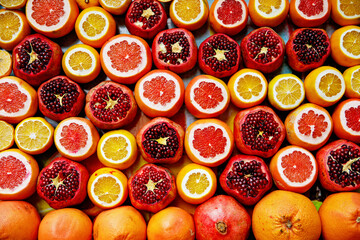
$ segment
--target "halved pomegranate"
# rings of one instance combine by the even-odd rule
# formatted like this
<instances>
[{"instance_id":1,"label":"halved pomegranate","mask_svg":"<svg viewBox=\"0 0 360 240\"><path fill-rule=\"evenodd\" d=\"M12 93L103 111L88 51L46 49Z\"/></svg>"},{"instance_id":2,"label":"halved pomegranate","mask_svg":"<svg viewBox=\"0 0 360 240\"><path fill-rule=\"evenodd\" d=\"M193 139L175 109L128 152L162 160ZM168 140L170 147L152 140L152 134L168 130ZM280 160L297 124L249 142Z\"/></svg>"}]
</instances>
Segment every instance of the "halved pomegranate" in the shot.
<instances>
[{"instance_id":1,"label":"halved pomegranate","mask_svg":"<svg viewBox=\"0 0 360 240\"><path fill-rule=\"evenodd\" d=\"M75 205L79 204L83 202L86 196L86 192L87 183L89 178L89 174L86 168L82 165L76 162L74 162L63 157L58 157L52 161L49 165L43 168L38 177L37 190L38 195L48 203L52 208L57 209Z\"/></svg>"},{"instance_id":2,"label":"halved pomegranate","mask_svg":"<svg viewBox=\"0 0 360 240\"><path fill-rule=\"evenodd\" d=\"M130 5L126 14L125 19L125 24L127 28L132 35L136 35L148 39L152 39L155 35L166 27L167 17L165 10L159 2L155 0L134 0Z\"/></svg>"},{"instance_id":3,"label":"halved pomegranate","mask_svg":"<svg viewBox=\"0 0 360 240\"><path fill-rule=\"evenodd\" d=\"M176 28L165 30L157 34L153 41L152 48L152 54L154 63L158 69L167 69L172 71L176 73L183 73L192 69L196 65L197 59L197 47L194 36L191 32L185 29L181 28Z\"/></svg>"},{"instance_id":4,"label":"halved pomegranate","mask_svg":"<svg viewBox=\"0 0 360 240\"><path fill-rule=\"evenodd\" d=\"M95 126L101 129L116 129L121 127L131 122L135 118L137 111L137 107L132 91L127 87L118 83L113 82L109 81L104 81L99 84L91 89L87 94L86 99L85 114L91 121Z\"/></svg>"},{"instance_id":5,"label":"halved pomegranate","mask_svg":"<svg viewBox=\"0 0 360 240\"><path fill-rule=\"evenodd\" d=\"M277 152L284 140L286 134L284 125L281 120L273 110L266 106L258 106L238 112L234 120L234 137L237 148L244 154L255 155L266 158L273 156Z\"/></svg>"},{"instance_id":6,"label":"halved pomegranate","mask_svg":"<svg viewBox=\"0 0 360 240\"><path fill-rule=\"evenodd\" d=\"M330 54L330 40L325 30L321 29L309 28L301 28L296 30L291 34L289 39L286 45L286 53L288 57L288 63L290 67L296 71L301 72L305 72L312 69L322 66Z\"/></svg>"},{"instance_id":7,"label":"halved pomegranate","mask_svg":"<svg viewBox=\"0 0 360 240\"><path fill-rule=\"evenodd\" d=\"M146 161L150 163L174 163L178 161L182 156L183 152L184 132L183 128L178 124L166 118L159 117L152 120L140 129L136 136L137 143L139 147L141 154Z\"/></svg>"},{"instance_id":8,"label":"halved pomegranate","mask_svg":"<svg viewBox=\"0 0 360 240\"><path fill-rule=\"evenodd\" d=\"M63 53L59 45L47 38L40 34L34 34L28 36L21 41L13 50L13 68L15 76L16 76L24 80L33 86L39 86L43 82L55 76L60 74L61 68L61 62Z\"/></svg>"},{"instance_id":9,"label":"halved pomegranate","mask_svg":"<svg viewBox=\"0 0 360 240\"><path fill-rule=\"evenodd\" d=\"M242 40L241 45L241 51L245 66L249 68L256 69L264 73L270 73L278 69L282 64L284 59L285 51L285 44L283 40L273 29L266 27L262 27L251 32Z\"/></svg>"},{"instance_id":10,"label":"halved pomegranate","mask_svg":"<svg viewBox=\"0 0 360 240\"><path fill-rule=\"evenodd\" d=\"M37 91L39 102L39 108L42 114L47 117L55 121L61 121L69 117L74 117L78 115L84 107L85 99L85 94L79 85L68 78L64 76L57 76L41 84Z\"/></svg>"},{"instance_id":11,"label":"halved pomegranate","mask_svg":"<svg viewBox=\"0 0 360 240\"><path fill-rule=\"evenodd\" d=\"M235 198L241 203L245 205L252 205L256 204L267 191L270 190L273 184L272 179L269 168L266 164L261 158L254 156L243 155L239 154L231 158L228 163L226 167L220 176L219 182L224 191Z\"/></svg>"},{"instance_id":12,"label":"halved pomegranate","mask_svg":"<svg viewBox=\"0 0 360 240\"><path fill-rule=\"evenodd\" d=\"M333 192L346 191L354 191L360 189L360 147L352 142L346 140L340 139L326 145L317 152L316 157L319 167L319 176L320 182L323 187L329 191Z\"/></svg>"},{"instance_id":13,"label":"halved pomegranate","mask_svg":"<svg viewBox=\"0 0 360 240\"><path fill-rule=\"evenodd\" d=\"M146 164L139 169L128 181L129 194L132 205L136 208L140 210L144 210L149 211L155 213L159 211L167 206L175 199L176 195L176 191L175 178L168 169L152 164Z\"/></svg>"},{"instance_id":14,"label":"halved pomegranate","mask_svg":"<svg viewBox=\"0 0 360 240\"><path fill-rule=\"evenodd\" d=\"M198 60L201 70L207 74L220 78L230 76L235 73L238 69L241 61L241 57L240 48L236 41L224 34L219 33L211 36L202 42L199 48Z\"/></svg>"}]
</instances>

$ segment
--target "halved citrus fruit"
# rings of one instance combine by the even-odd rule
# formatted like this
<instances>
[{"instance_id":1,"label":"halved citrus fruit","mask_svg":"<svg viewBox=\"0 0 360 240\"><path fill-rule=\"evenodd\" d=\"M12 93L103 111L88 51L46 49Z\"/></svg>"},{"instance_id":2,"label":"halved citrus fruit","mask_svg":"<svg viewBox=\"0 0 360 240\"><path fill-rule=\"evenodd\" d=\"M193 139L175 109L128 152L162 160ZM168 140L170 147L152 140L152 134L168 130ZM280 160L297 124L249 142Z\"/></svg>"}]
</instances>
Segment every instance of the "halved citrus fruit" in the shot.
<instances>
[{"instance_id":1,"label":"halved citrus fruit","mask_svg":"<svg viewBox=\"0 0 360 240\"><path fill-rule=\"evenodd\" d=\"M289 14L291 19L293 23L299 27L315 27L320 25L326 22L330 16L331 10L331 4L329 0L290 0L290 10Z\"/></svg>"},{"instance_id":2,"label":"halved citrus fruit","mask_svg":"<svg viewBox=\"0 0 360 240\"><path fill-rule=\"evenodd\" d=\"M230 94L229 90L227 86L222 80L217 78L210 75L199 75L192 79L187 86L185 92L185 103L186 107L192 115L198 118L210 118L218 116L224 112L225 112L230 102Z\"/></svg>"},{"instance_id":3,"label":"halved citrus fruit","mask_svg":"<svg viewBox=\"0 0 360 240\"><path fill-rule=\"evenodd\" d=\"M354 99L348 99L338 104L333 113L332 117L334 124L334 132L337 137L355 142L356 143L360 143L360 99L352 98Z\"/></svg>"},{"instance_id":4,"label":"halved citrus fruit","mask_svg":"<svg viewBox=\"0 0 360 240\"><path fill-rule=\"evenodd\" d=\"M178 174L176 180L176 184L178 192L181 198L185 201L192 204L200 204L207 200L213 196L216 190L217 185L217 181L215 173L209 168L195 163L190 163L182 168Z\"/></svg>"},{"instance_id":5,"label":"halved citrus fruit","mask_svg":"<svg viewBox=\"0 0 360 240\"><path fill-rule=\"evenodd\" d=\"M74 28L76 20L79 14L79 10L77 5L74 0L28 0L26 7L26 16L28 21L30 25L36 32L41 33L46 36L52 38L58 38L66 35L71 32Z\"/></svg>"},{"instance_id":6,"label":"halved citrus fruit","mask_svg":"<svg viewBox=\"0 0 360 240\"><path fill-rule=\"evenodd\" d=\"M0 152L0 200L23 200L31 196L35 191L37 179L39 173L39 169L38 165L36 161L32 156L25 153L17 149L10 149Z\"/></svg>"},{"instance_id":7,"label":"halved citrus fruit","mask_svg":"<svg viewBox=\"0 0 360 240\"><path fill-rule=\"evenodd\" d=\"M338 29L333 33L330 39L331 53L332 58L340 65L350 67L360 64L360 26L347 26Z\"/></svg>"},{"instance_id":8,"label":"halved citrus fruit","mask_svg":"<svg viewBox=\"0 0 360 240\"><path fill-rule=\"evenodd\" d=\"M101 49L100 55L101 63L103 69L107 76L112 80L120 83L131 84L135 83L141 77L151 70L152 64L152 58L150 48L146 41L139 37L131 35L125 34L121 34L113 37L106 42Z\"/></svg>"},{"instance_id":9,"label":"halved citrus fruit","mask_svg":"<svg viewBox=\"0 0 360 240\"><path fill-rule=\"evenodd\" d=\"M11 74L12 70L12 58L10 54L10 53L5 50L0 50L0 78L1 78L5 76L9 76Z\"/></svg>"},{"instance_id":10,"label":"halved citrus fruit","mask_svg":"<svg viewBox=\"0 0 360 240\"><path fill-rule=\"evenodd\" d=\"M127 177L120 171L116 169L112 168L101 168L95 172L90 176L87 189L89 197L93 204L103 209L108 209L112 208L117 207L124 203L127 198L128 194Z\"/></svg>"},{"instance_id":11,"label":"halved citrus fruit","mask_svg":"<svg viewBox=\"0 0 360 240\"><path fill-rule=\"evenodd\" d=\"M1 5L6 8L9 9L19 9L25 6L25 5L27 1L28 0L0 0L0 5Z\"/></svg>"},{"instance_id":12,"label":"halved citrus fruit","mask_svg":"<svg viewBox=\"0 0 360 240\"><path fill-rule=\"evenodd\" d=\"M0 119L0 151L2 151L9 148L13 145L14 141L14 127L10 124L4 121L1 121Z\"/></svg>"},{"instance_id":13,"label":"halved citrus fruit","mask_svg":"<svg viewBox=\"0 0 360 240\"><path fill-rule=\"evenodd\" d=\"M228 35L235 35L242 31L245 27L247 23L248 19L248 9L245 0L215 0L212 4L210 9L209 18L210 23L211 27L216 31L214 32L224 33Z\"/></svg>"},{"instance_id":14,"label":"halved citrus fruit","mask_svg":"<svg viewBox=\"0 0 360 240\"><path fill-rule=\"evenodd\" d=\"M115 35L116 31L116 24L114 19L112 15L102 8L100 7L91 7L87 8L80 13L76 21L75 26L75 30L78 37L80 41L84 43L93 47L100 48L107 40Z\"/></svg>"},{"instance_id":15,"label":"halved citrus fruit","mask_svg":"<svg viewBox=\"0 0 360 240\"><path fill-rule=\"evenodd\" d=\"M318 149L326 143L330 137L333 129L333 123L332 119L330 115L326 109L314 104L310 103L306 103L289 113L285 120L286 136L290 144L296 145L305 148L310 151L313 151Z\"/></svg>"},{"instance_id":16,"label":"halved citrus fruit","mask_svg":"<svg viewBox=\"0 0 360 240\"><path fill-rule=\"evenodd\" d=\"M360 98L360 65L346 69L343 74L343 75L345 82L345 96L349 98Z\"/></svg>"},{"instance_id":17,"label":"halved citrus fruit","mask_svg":"<svg viewBox=\"0 0 360 240\"><path fill-rule=\"evenodd\" d=\"M99 54L93 47L83 44L76 44L67 49L63 56L62 62L62 66L66 76L79 83L87 83L95 79L99 74L101 70L101 66Z\"/></svg>"},{"instance_id":18,"label":"halved citrus fruit","mask_svg":"<svg viewBox=\"0 0 360 240\"><path fill-rule=\"evenodd\" d=\"M343 76L341 72L335 68L327 66L322 66L310 72L305 79L304 84L306 97L309 102L314 103L321 106L326 107L333 105L341 99L345 92L345 82Z\"/></svg>"},{"instance_id":19,"label":"halved citrus fruit","mask_svg":"<svg viewBox=\"0 0 360 240\"><path fill-rule=\"evenodd\" d=\"M152 117L171 117L177 113L182 106L184 101L184 94L185 90L183 80L176 74L170 71L166 70L153 70L144 76L136 83L134 95L137 103L139 107L147 116Z\"/></svg>"},{"instance_id":20,"label":"halved citrus fruit","mask_svg":"<svg viewBox=\"0 0 360 240\"><path fill-rule=\"evenodd\" d=\"M256 26L262 27L266 26L271 27L275 27L284 22L288 14L289 10L289 0L249 0L249 14L252 21Z\"/></svg>"},{"instance_id":21,"label":"halved citrus fruit","mask_svg":"<svg viewBox=\"0 0 360 240\"><path fill-rule=\"evenodd\" d=\"M280 189L299 193L303 193L307 191L312 187L315 182L317 178L318 172L318 167L314 155L304 148L291 145L293 146L288 146L281 149L273 156L269 166L271 174L276 185Z\"/></svg>"},{"instance_id":22,"label":"halved citrus fruit","mask_svg":"<svg viewBox=\"0 0 360 240\"><path fill-rule=\"evenodd\" d=\"M170 6L170 17L174 24L178 27L187 29L191 31L196 30L203 26L207 20L209 13L209 9L207 0L173 0Z\"/></svg>"},{"instance_id":23,"label":"halved citrus fruit","mask_svg":"<svg viewBox=\"0 0 360 240\"><path fill-rule=\"evenodd\" d=\"M52 125L45 120L44 118L40 117L33 117L25 119L18 124L15 129L15 140L16 144L20 150L27 153L32 155L44 153L46 151L52 146L53 142L54 129Z\"/></svg>"},{"instance_id":24,"label":"halved citrus fruit","mask_svg":"<svg viewBox=\"0 0 360 240\"><path fill-rule=\"evenodd\" d=\"M112 14L116 15L120 15L125 13L132 0L99 0L100 5L106 10Z\"/></svg>"},{"instance_id":25,"label":"halved citrus fruit","mask_svg":"<svg viewBox=\"0 0 360 240\"><path fill-rule=\"evenodd\" d=\"M356 0L330 0L331 2L332 7L331 16L334 21L338 24L342 26L349 25L355 25L360 24L360 2Z\"/></svg>"},{"instance_id":26,"label":"halved citrus fruit","mask_svg":"<svg viewBox=\"0 0 360 240\"><path fill-rule=\"evenodd\" d=\"M85 9L90 7L99 6L99 0L76 0L76 2L80 9L84 10Z\"/></svg>"},{"instance_id":27,"label":"halved citrus fruit","mask_svg":"<svg viewBox=\"0 0 360 240\"><path fill-rule=\"evenodd\" d=\"M93 124L87 119L78 117L70 117L60 122L57 126L55 130L54 137L54 141L57 149L61 155L75 161L80 161L85 159L89 157L96 152L97 145L99 140L99 134L97 130Z\"/></svg>"},{"instance_id":28,"label":"halved citrus fruit","mask_svg":"<svg viewBox=\"0 0 360 240\"><path fill-rule=\"evenodd\" d=\"M24 119L33 116L37 111L38 103L37 94L35 90L29 84L17 77L12 76L8 76L0 79L0 120L3 120L9 123L18 123Z\"/></svg>"},{"instance_id":29,"label":"halved citrus fruit","mask_svg":"<svg viewBox=\"0 0 360 240\"><path fill-rule=\"evenodd\" d=\"M291 110L299 106L303 101L305 97L305 91L303 82L296 75L290 74L280 74L271 80L269 84L268 94L268 98L271 104L276 108L283 111Z\"/></svg>"},{"instance_id":30,"label":"halved citrus fruit","mask_svg":"<svg viewBox=\"0 0 360 240\"><path fill-rule=\"evenodd\" d=\"M188 156L193 162L206 166L213 167L218 166L227 160L231 154L233 150L234 144L234 139L233 134L229 126L225 123L217 119L202 119L196 121L189 125L186 130L184 143L186 152Z\"/></svg>"},{"instance_id":31,"label":"halved citrus fruit","mask_svg":"<svg viewBox=\"0 0 360 240\"><path fill-rule=\"evenodd\" d=\"M0 12L0 47L10 51L21 41L25 38L25 36L29 35L31 31L30 25L29 25L25 15L22 11L1 9Z\"/></svg>"},{"instance_id":32,"label":"halved citrus fruit","mask_svg":"<svg viewBox=\"0 0 360 240\"><path fill-rule=\"evenodd\" d=\"M137 157L137 150L136 139L131 133L126 130L113 130L115 131L110 131L106 133L101 137L97 147L97 155L101 163L108 167L120 169L126 169L132 165L135 161Z\"/></svg>"}]
</instances>

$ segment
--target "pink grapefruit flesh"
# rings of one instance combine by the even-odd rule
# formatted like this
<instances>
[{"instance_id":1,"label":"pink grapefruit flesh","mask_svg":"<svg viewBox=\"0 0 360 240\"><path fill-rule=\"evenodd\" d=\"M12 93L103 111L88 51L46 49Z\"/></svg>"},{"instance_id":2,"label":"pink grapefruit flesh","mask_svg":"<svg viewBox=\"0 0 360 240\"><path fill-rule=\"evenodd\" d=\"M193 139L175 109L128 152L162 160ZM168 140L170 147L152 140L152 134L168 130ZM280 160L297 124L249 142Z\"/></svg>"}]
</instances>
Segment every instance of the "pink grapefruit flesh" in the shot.
<instances>
[{"instance_id":1,"label":"pink grapefruit flesh","mask_svg":"<svg viewBox=\"0 0 360 240\"><path fill-rule=\"evenodd\" d=\"M175 94L176 86L173 80L168 80L163 76L156 76L150 80L145 82L143 86L144 92L144 97L155 104L160 104L164 106L169 103L170 103L172 99L176 97L176 92Z\"/></svg>"},{"instance_id":2,"label":"pink grapefruit flesh","mask_svg":"<svg viewBox=\"0 0 360 240\"><path fill-rule=\"evenodd\" d=\"M26 94L22 93L18 88L16 84L5 82L0 84L0 110L4 110L6 112L10 113L14 113L18 112L24 108L24 103L26 102L27 98Z\"/></svg>"},{"instance_id":3,"label":"pink grapefruit flesh","mask_svg":"<svg viewBox=\"0 0 360 240\"><path fill-rule=\"evenodd\" d=\"M323 0L300 0L300 2L298 6L298 9L305 15L309 17L315 16L320 14L324 11L323 6Z\"/></svg>"},{"instance_id":4,"label":"pink grapefruit flesh","mask_svg":"<svg viewBox=\"0 0 360 240\"><path fill-rule=\"evenodd\" d=\"M111 66L115 69L120 72L127 72L134 69L138 68L142 61L141 55L141 48L137 43L133 42L129 44L126 40L124 40L120 42L110 46L110 51L106 52L109 57L111 61Z\"/></svg>"},{"instance_id":5,"label":"pink grapefruit flesh","mask_svg":"<svg viewBox=\"0 0 360 240\"><path fill-rule=\"evenodd\" d=\"M224 99L221 88L217 87L215 83L207 82L204 81L199 84L199 87L194 89L194 100L204 109L212 109L217 107Z\"/></svg>"},{"instance_id":6,"label":"pink grapefruit flesh","mask_svg":"<svg viewBox=\"0 0 360 240\"><path fill-rule=\"evenodd\" d=\"M317 114L312 110L311 110L307 112L309 113L303 113L301 118L298 122L299 128L299 132L304 135L309 136L311 135L313 138L320 137L321 137L323 133L327 130L328 126L328 124L325 120L325 116L321 114Z\"/></svg>"},{"instance_id":7,"label":"pink grapefruit flesh","mask_svg":"<svg viewBox=\"0 0 360 240\"><path fill-rule=\"evenodd\" d=\"M13 156L5 156L1 158L0 159L0 188L3 189L15 189L23 183L27 176L27 173L26 168L22 161L21 161Z\"/></svg>"},{"instance_id":8,"label":"pink grapefruit flesh","mask_svg":"<svg viewBox=\"0 0 360 240\"><path fill-rule=\"evenodd\" d=\"M67 126L64 126L61 133L61 139L59 140L62 146L68 151L74 153L78 152L81 149L85 147L88 140L88 135L84 127L81 125L75 123L71 123Z\"/></svg>"},{"instance_id":9,"label":"pink grapefruit flesh","mask_svg":"<svg viewBox=\"0 0 360 240\"><path fill-rule=\"evenodd\" d=\"M304 182L310 177L312 172L314 168L311 161L309 156L306 154L299 151L293 151L293 152L289 154L284 156L281 160L281 164L282 168L284 168L283 172L286 177L292 182L295 182L300 183Z\"/></svg>"},{"instance_id":10,"label":"pink grapefruit flesh","mask_svg":"<svg viewBox=\"0 0 360 240\"><path fill-rule=\"evenodd\" d=\"M65 15L64 6L64 2L61 0L50 0L44 1L34 0L32 4L32 8L33 12L30 16L40 25L45 25L48 27L56 25L60 22L60 18L64 16Z\"/></svg>"},{"instance_id":11,"label":"pink grapefruit flesh","mask_svg":"<svg viewBox=\"0 0 360 240\"><path fill-rule=\"evenodd\" d=\"M220 154L224 154L227 142L227 138L223 136L223 131L219 128L215 128L214 126L210 126L202 129L196 129L194 132L194 138L192 142L195 149L199 151L200 156L204 158L213 158Z\"/></svg>"},{"instance_id":12,"label":"pink grapefruit flesh","mask_svg":"<svg viewBox=\"0 0 360 240\"><path fill-rule=\"evenodd\" d=\"M360 105L356 107L352 107L346 110L345 109L345 113L346 123L347 127L356 132L360 132Z\"/></svg>"},{"instance_id":13,"label":"pink grapefruit flesh","mask_svg":"<svg viewBox=\"0 0 360 240\"><path fill-rule=\"evenodd\" d=\"M233 0L225 0L217 10L217 15L220 20L226 25L231 25L236 23L242 20L243 11L242 6L242 5L239 1Z\"/></svg>"}]
</instances>

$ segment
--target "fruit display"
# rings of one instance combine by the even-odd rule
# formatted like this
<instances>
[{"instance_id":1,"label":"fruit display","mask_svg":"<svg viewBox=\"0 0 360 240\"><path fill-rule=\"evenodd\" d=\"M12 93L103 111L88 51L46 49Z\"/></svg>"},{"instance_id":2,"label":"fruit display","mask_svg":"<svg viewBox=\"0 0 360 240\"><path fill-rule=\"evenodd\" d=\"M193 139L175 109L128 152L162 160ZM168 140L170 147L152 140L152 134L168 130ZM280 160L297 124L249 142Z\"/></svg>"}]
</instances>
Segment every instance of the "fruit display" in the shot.
<instances>
[{"instance_id":1,"label":"fruit display","mask_svg":"<svg viewBox=\"0 0 360 240\"><path fill-rule=\"evenodd\" d=\"M0 0L0 239L125 240L231 240L235 239L254 240L318 240L355 240L360 234L360 8L358 0L89 0Z\"/></svg>"}]
</instances>

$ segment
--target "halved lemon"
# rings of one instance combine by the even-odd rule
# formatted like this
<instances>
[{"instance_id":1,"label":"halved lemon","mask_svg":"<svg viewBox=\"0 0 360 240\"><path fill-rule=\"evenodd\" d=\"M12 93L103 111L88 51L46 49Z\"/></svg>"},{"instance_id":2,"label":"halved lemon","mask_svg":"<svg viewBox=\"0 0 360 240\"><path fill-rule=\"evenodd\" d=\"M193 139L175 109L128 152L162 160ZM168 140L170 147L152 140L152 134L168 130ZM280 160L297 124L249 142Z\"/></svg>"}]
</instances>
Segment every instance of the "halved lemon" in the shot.
<instances>
[{"instance_id":1,"label":"halved lemon","mask_svg":"<svg viewBox=\"0 0 360 240\"><path fill-rule=\"evenodd\" d=\"M0 50L0 78L4 77L5 76L9 76L11 74L12 70L12 58L9 52L8 52L4 50Z\"/></svg>"},{"instance_id":2,"label":"halved lemon","mask_svg":"<svg viewBox=\"0 0 360 240\"><path fill-rule=\"evenodd\" d=\"M99 0L100 5L106 10L112 14L116 15L120 15L125 13L132 0Z\"/></svg>"},{"instance_id":3,"label":"halved lemon","mask_svg":"<svg viewBox=\"0 0 360 240\"><path fill-rule=\"evenodd\" d=\"M346 89L345 90L345 96L348 98L360 98L360 65L359 65L357 66L356 66L346 69L343 74L345 82Z\"/></svg>"},{"instance_id":4,"label":"halved lemon","mask_svg":"<svg viewBox=\"0 0 360 240\"><path fill-rule=\"evenodd\" d=\"M282 23L286 18L288 14L289 10L289 0L249 0L249 14L251 18L255 25L261 27L263 26L274 27Z\"/></svg>"},{"instance_id":5,"label":"halved lemon","mask_svg":"<svg viewBox=\"0 0 360 240\"><path fill-rule=\"evenodd\" d=\"M338 24L342 26L349 25L355 25L360 24L360 1L356 0L331 0L332 9L331 14L332 19Z\"/></svg>"},{"instance_id":6,"label":"halved lemon","mask_svg":"<svg viewBox=\"0 0 360 240\"><path fill-rule=\"evenodd\" d=\"M191 31L198 29L206 23L209 13L209 9L207 0L173 0L170 6L170 17L174 24L178 27L187 29Z\"/></svg>"},{"instance_id":7,"label":"halved lemon","mask_svg":"<svg viewBox=\"0 0 360 240\"><path fill-rule=\"evenodd\" d=\"M10 124L4 121L1 121L0 119L0 151L2 151L9 148L13 145L14 141L14 127Z\"/></svg>"},{"instance_id":8,"label":"halved lemon","mask_svg":"<svg viewBox=\"0 0 360 240\"><path fill-rule=\"evenodd\" d=\"M27 1L28 0L0 0L0 5L1 5L6 8L9 9L19 9L25 6L25 5Z\"/></svg>"}]
</instances>

